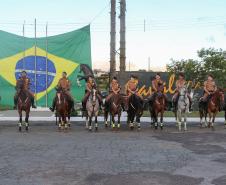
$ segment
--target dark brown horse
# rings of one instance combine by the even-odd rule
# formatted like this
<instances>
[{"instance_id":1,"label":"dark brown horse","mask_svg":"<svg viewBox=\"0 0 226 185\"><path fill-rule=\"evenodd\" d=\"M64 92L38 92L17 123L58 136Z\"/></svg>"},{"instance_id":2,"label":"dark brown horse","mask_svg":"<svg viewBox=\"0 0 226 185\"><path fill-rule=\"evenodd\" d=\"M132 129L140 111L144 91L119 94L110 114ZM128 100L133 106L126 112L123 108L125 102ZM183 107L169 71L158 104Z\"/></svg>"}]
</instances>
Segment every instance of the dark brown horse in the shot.
<instances>
[{"instance_id":1,"label":"dark brown horse","mask_svg":"<svg viewBox=\"0 0 226 185\"><path fill-rule=\"evenodd\" d=\"M119 94L114 94L111 98L109 102L105 104L104 118L105 122L105 127L108 127L108 114L110 113L112 121L112 129L115 129L115 116L118 115L118 123L117 127L119 130L120 126L120 121L122 110L122 106L123 100L121 95Z\"/></svg>"},{"instance_id":2,"label":"dark brown horse","mask_svg":"<svg viewBox=\"0 0 226 185\"><path fill-rule=\"evenodd\" d=\"M141 126L140 123L140 119L143 113L143 101L139 96L134 93L134 94L131 95L128 100L128 108L127 112L128 116L128 121L130 129L133 130L134 128L134 120L136 117L136 121L138 130L140 130Z\"/></svg>"},{"instance_id":3,"label":"dark brown horse","mask_svg":"<svg viewBox=\"0 0 226 185\"><path fill-rule=\"evenodd\" d=\"M165 99L163 92L159 91L160 92L156 92L155 97L153 101L153 103L149 104L149 109L152 120L156 130L157 128L158 130L158 117L160 113L160 128L163 129L163 117L165 109L166 104Z\"/></svg>"},{"instance_id":4,"label":"dark brown horse","mask_svg":"<svg viewBox=\"0 0 226 185\"><path fill-rule=\"evenodd\" d=\"M63 90L59 90L57 93L56 102L56 114L59 118L58 123L58 129L60 130L64 129L67 130L70 125L70 121L71 107L69 103L67 95L65 94Z\"/></svg>"},{"instance_id":5,"label":"dark brown horse","mask_svg":"<svg viewBox=\"0 0 226 185\"><path fill-rule=\"evenodd\" d=\"M224 91L222 89L218 88L217 91L210 95L207 99L206 105L203 105L203 102L200 102L199 106L200 120L200 127L202 127L202 122L203 116L205 119L205 126L210 128L211 127L214 131L214 126L215 118L220 109L221 106L224 101ZM207 115L209 115L209 121L207 126L207 124Z\"/></svg>"},{"instance_id":6,"label":"dark brown horse","mask_svg":"<svg viewBox=\"0 0 226 185\"><path fill-rule=\"evenodd\" d=\"M19 116L19 121L18 125L19 127L19 131L22 131L22 111L25 111L25 128L27 132L29 128L29 121L28 123L30 110L31 104L31 99L28 92L24 89L22 88L20 89L19 90L18 95L18 99L17 108Z\"/></svg>"}]
</instances>

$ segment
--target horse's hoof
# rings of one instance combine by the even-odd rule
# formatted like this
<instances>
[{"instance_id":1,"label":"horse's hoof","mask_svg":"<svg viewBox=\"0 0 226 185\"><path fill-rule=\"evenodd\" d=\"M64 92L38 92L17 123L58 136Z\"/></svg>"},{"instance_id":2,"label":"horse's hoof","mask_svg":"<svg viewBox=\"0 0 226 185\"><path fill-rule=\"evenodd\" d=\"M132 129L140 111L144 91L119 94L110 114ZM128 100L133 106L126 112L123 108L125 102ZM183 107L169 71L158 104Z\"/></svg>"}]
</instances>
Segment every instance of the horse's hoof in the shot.
<instances>
[{"instance_id":1,"label":"horse's hoof","mask_svg":"<svg viewBox=\"0 0 226 185\"><path fill-rule=\"evenodd\" d=\"M163 130L163 126L160 126L161 130Z\"/></svg>"},{"instance_id":2,"label":"horse's hoof","mask_svg":"<svg viewBox=\"0 0 226 185\"><path fill-rule=\"evenodd\" d=\"M19 132L23 131L22 130L22 127L20 125L19 127Z\"/></svg>"},{"instance_id":3,"label":"horse's hoof","mask_svg":"<svg viewBox=\"0 0 226 185\"><path fill-rule=\"evenodd\" d=\"M95 127L95 131L98 131L98 127Z\"/></svg>"},{"instance_id":4,"label":"horse's hoof","mask_svg":"<svg viewBox=\"0 0 226 185\"><path fill-rule=\"evenodd\" d=\"M130 129L133 130L134 128L134 126L131 126Z\"/></svg>"},{"instance_id":5,"label":"horse's hoof","mask_svg":"<svg viewBox=\"0 0 226 185\"><path fill-rule=\"evenodd\" d=\"M159 129L158 128L158 126L155 126L155 130Z\"/></svg>"},{"instance_id":6,"label":"horse's hoof","mask_svg":"<svg viewBox=\"0 0 226 185\"><path fill-rule=\"evenodd\" d=\"M92 131L92 127L90 125L89 129L90 133Z\"/></svg>"},{"instance_id":7,"label":"horse's hoof","mask_svg":"<svg viewBox=\"0 0 226 185\"><path fill-rule=\"evenodd\" d=\"M119 124L118 123L117 128L120 129L121 125Z\"/></svg>"},{"instance_id":8,"label":"horse's hoof","mask_svg":"<svg viewBox=\"0 0 226 185\"><path fill-rule=\"evenodd\" d=\"M138 126L138 131L142 130L140 129L142 128Z\"/></svg>"},{"instance_id":9,"label":"horse's hoof","mask_svg":"<svg viewBox=\"0 0 226 185\"><path fill-rule=\"evenodd\" d=\"M27 132L29 130L27 125L25 129Z\"/></svg>"}]
</instances>

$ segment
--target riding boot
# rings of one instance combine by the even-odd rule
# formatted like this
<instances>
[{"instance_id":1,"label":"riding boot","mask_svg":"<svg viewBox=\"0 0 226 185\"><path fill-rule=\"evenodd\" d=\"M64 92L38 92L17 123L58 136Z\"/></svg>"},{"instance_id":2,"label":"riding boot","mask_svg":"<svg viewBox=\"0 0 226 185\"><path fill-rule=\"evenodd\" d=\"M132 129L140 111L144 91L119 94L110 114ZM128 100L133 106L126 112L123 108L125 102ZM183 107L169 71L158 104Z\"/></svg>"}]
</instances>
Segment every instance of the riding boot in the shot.
<instances>
[{"instance_id":1,"label":"riding boot","mask_svg":"<svg viewBox=\"0 0 226 185\"><path fill-rule=\"evenodd\" d=\"M37 108L34 104L34 97L32 95L31 100L32 108Z\"/></svg>"},{"instance_id":2,"label":"riding boot","mask_svg":"<svg viewBox=\"0 0 226 185\"><path fill-rule=\"evenodd\" d=\"M52 107L48 108L53 112L55 111L56 102L56 99L55 97L52 103Z\"/></svg>"},{"instance_id":3,"label":"riding boot","mask_svg":"<svg viewBox=\"0 0 226 185\"><path fill-rule=\"evenodd\" d=\"M16 109L17 107L18 100L15 96L14 99L14 105L13 109Z\"/></svg>"},{"instance_id":4,"label":"riding boot","mask_svg":"<svg viewBox=\"0 0 226 185\"><path fill-rule=\"evenodd\" d=\"M74 112L75 112L74 103L73 99L71 102L71 108L72 106L71 111Z\"/></svg>"},{"instance_id":5,"label":"riding boot","mask_svg":"<svg viewBox=\"0 0 226 185\"><path fill-rule=\"evenodd\" d=\"M82 110L83 112L86 111L86 104L84 100L82 102Z\"/></svg>"}]
</instances>

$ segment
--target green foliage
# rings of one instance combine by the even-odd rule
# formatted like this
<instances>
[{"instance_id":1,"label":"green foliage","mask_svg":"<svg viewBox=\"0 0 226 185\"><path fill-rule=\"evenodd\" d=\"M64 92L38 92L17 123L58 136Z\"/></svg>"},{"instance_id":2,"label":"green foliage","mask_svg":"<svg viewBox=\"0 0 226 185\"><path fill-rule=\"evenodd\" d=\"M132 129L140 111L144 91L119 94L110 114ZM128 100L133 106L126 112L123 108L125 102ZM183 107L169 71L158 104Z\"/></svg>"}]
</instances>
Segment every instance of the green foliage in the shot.
<instances>
[{"instance_id":1,"label":"green foliage","mask_svg":"<svg viewBox=\"0 0 226 185\"><path fill-rule=\"evenodd\" d=\"M215 78L217 82L218 86L226 88L226 63L225 54L226 52L221 49L217 49L211 48L207 49L203 48L197 52L198 54L199 60L188 59L186 60L175 60L171 59L171 63L167 65L167 70L169 73L173 73L177 74L180 72L184 72L187 80L203 82L208 74L212 74Z\"/></svg>"}]
</instances>

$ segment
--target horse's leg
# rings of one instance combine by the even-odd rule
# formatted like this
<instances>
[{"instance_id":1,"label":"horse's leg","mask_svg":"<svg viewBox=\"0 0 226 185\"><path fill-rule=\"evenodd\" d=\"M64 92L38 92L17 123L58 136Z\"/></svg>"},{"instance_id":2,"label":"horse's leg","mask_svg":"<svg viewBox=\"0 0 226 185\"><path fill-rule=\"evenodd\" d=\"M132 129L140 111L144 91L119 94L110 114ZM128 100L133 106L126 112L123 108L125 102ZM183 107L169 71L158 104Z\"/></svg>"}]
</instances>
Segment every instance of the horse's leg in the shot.
<instances>
[{"instance_id":1,"label":"horse's leg","mask_svg":"<svg viewBox=\"0 0 226 185\"><path fill-rule=\"evenodd\" d=\"M161 115L160 122L160 127L162 131L163 129L163 113L164 113L162 109L160 115Z\"/></svg>"},{"instance_id":2,"label":"horse's leg","mask_svg":"<svg viewBox=\"0 0 226 185\"><path fill-rule=\"evenodd\" d=\"M118 130L121 126L120 120L121 116L121 112L119 112L118 115Z\"/></svg>"},{"instance_id":3,"label":"horse's leg","mask_svg":"<svg viewBox=\"0 0 226 185\"><path fill-rule=\"evenodd\" d=\"M64 129L68 130L66 129L68 129L67 119L67 115L68 114L64 113L64 118L63 116L64 122L63 120L64 124Z\"/></svg>"},{"instance_id":4,"label":"horse's leg","mask_svg":"<svg viewBox=\"0 0 226 185\"><path fill-rule=\"evenodd\" d=\"M92 115L89 115L89 131L92 131Z\"/></svg>"},{"instance_id":5,"label":"horse's leg","mask_svg":"<svg viewBox=\"0 0 226 185\"><path fill-rule=\"evenodd\" d=\"M200 128L202 128L203 120L203 109L202 111L200 107L199 113L200 117Z\"/></svg>"},{"instance_id":6,"label":"horse's leg","mask_svg":"<svg viewBox=\"0 0 226 185\"><path fill-rule=\"evenodd\" d=\"M86 129L90 128L89 127L89 117L87 113L86 118Z\"/></svg>"},{"instance_id":7,"label":"horse's leg","mask_svg":"<svg viewBox=\"0 0 226 185\"><path fill-rule=\"evenodd\" d=\"M58 125L58 129L61 130L62 128L62 124L61 115L59 113L58 117L59 119L58 123L59 121Z\"/></svg>"},{"instance_id":8,"label":"horse's leg","mask_svg":"<svg viewBox=\"0 0 226 185\"><path fill-rule=\"evenodd\" d=\"M157 111L154 111L153 114L154 121L154 125L156 130L158 129L158 115Z\"/></svg>"},{"instance_id":9,"label":"horse's leg","mask_svg":"<svg viewBox=\"0 0 226 185\"><path fill-rule=\"evenodd\" d=\"M205 122L205 127L208 127L207 120L207 116L208 112L204 110Z\"/></svg>"},{"instance_id":10,"label":"horse's leg","mask_svg":"<svg viewBox=\"0 0 226 185\"><path fill-rule=\"evenodd\" d=\"M135 112L132 116L131 114L130 125L130 129L133 130L134 128L134 124Z\"/></svg>"},{"instance_id":11,"label":"horse's leg","mask_svg":"<svg viewBox=\"0 0 226 185\"><path fill-rule=\"evenodd\" d=\"M115 114L113 113L111 114L112 120L112 129L116 128L115 127Z\"/></svg>"},{"instance_id":12,"label":"horse's leg","mask_svg":"<svg viewBox=\"0 0 226 185\"><path fill-rule=\"evenodd\" d=\"M187 114L189 110L185 110L184 115L184 131L187 131Z\"/></svg>"},{"instance_id":13,"label":"horse's leg","mask_svg":"<svg viewBox=\"0 0 226 185\"><path fill-rule=\"evenodd\" d=\"M22 130L22 110L18 109L19 117L19 123L18 124L20 133Z\"/></svg>"},{"instance_id":14,"label":"horse's leg","mask_svg":"<svg viewBox=\"0 0 226 185\"><path fill-rule=\"evenodd\" d=\"M214 111L212 118L212 122L211 126L213 131L215 130L214 127L215 118L217 114L217 110L215 113Z\"/></svg>"},{"instance_id":15,"label":"horse's leg","mask_svg":"<svg viewBox=\"0 0 226 185\"><path fill-rule=\"evenodd\" d=\"M104 116L105 126L107 129L108 125L108 112L105 108Z\"/></svg>"},{"instance_id":16,"label":"horse's leg","mask_svg":"<svg viewBox=\"0 0 226 185\"><path fill-rule=\"evenodd\" d=\"M95 116L95 131L98 131L98 126L97 113Z\"/></svg>"},{"instance_id":17,"label":"horse's leg","mask_svg":"<svg viewBox=\"0 0 226 185\"><path fill-rule=\"evenodd\" d=\"M28 120L29 118L29 114L30 110L27 110L26 112L25 123L26 131L28 131L29 124Z\"/></svg>"},{"instance_id":18,"label":"horse's leg","mask_svg":"<svg viewBox=\"0 0 226 185\"><path fill-rule=\"evenodd\" d=\"M68 118L68 122L67 122L69 129L71 126L70 117L70 113L68 113L68 117L66 118Z\"/></svg>"},{"instance_id":19,"label":"horse's leg","mask_svg":"<svg viewBox=\"0 0 226 185\"><path fill-rule=\"evenodd\" d=\"M178 130L181 131L181 124L182 118L181 111L178 107L177 115L178 119L177 117L178 121Z\"/></svg>"},{"instance_id":20,"label":"horse's leg","mask_svg":"<svg viewBox=\"0 0 226 185\"><path fill-rule=\"evenodd\" d=\"M136 115L136 120L138 132L141 128L140 121L140 119L141 115L139 113Z\"/></svg>"},{"instance_id":21,"label":"horse's leg","mask_svg":"<svg viewBox=\"0 0 226 185\"><path fill-rule=\"evenodd\" d=\"M226 128L226 110L225 111L225 130ZM226 105L225 104L225 109L226 109Z\"/></svg>"},{"instance_id":22,"label":"horse's leg","mask_svg":"<svg viewBox=\"0 0 226 185\"><path fill-rule=\"evenodd\" d=\"M209 112L209 117L208 128L210 128L211 124L212 114L213 113Z\"/></svg>"}]
</instances>

